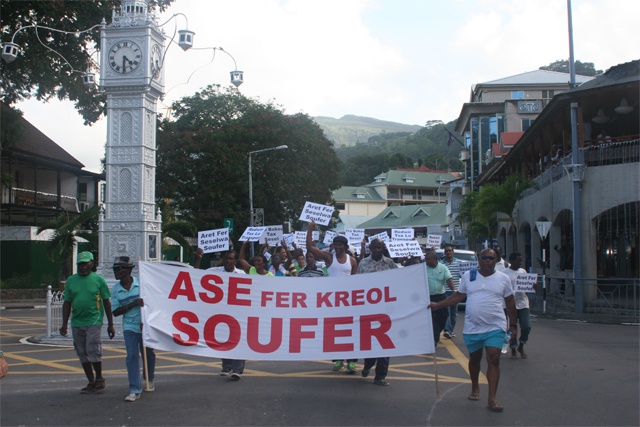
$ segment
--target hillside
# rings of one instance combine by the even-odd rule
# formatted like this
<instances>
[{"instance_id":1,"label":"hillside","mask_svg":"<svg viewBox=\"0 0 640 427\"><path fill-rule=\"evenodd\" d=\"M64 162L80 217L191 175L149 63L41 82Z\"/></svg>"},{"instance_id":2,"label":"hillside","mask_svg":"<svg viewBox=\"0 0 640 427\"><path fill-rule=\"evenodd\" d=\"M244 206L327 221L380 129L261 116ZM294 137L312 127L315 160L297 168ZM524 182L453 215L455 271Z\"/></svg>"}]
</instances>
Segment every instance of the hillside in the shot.
<instances>
[{"instance_id":1,"label":"hillside","mask_svg":"<svg viewBox=\"0 0 640 427\"><path fill-rule=\"evenodd\" d=\"M334 142L336 148L354 146L358 143L366 143L371 136L387 133L403 133L412 134L422 129L422 126L416 125L410 125L380 120L372 118L352 115L346 115L339 119L321 116L313 117L313 119L323 130L328 139Z\"/></svg>"}]
</instances>

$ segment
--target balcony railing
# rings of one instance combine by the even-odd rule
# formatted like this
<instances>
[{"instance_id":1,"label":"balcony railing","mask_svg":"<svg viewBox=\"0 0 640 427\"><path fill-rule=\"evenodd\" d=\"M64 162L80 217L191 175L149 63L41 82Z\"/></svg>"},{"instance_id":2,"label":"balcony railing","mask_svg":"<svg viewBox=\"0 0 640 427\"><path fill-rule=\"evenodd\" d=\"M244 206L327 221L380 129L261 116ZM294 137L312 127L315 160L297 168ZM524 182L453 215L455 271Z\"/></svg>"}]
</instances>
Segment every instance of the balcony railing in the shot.
<instances>
[{"instance_id":1,"label":"balcony railing","mask_svg":"<svg viewBox=\"0 0 640 427\"><path fill-rule=\"evenodd\" d=\"M30 206L42 208L56 209L58 206L58 195L52 193L40 192L32 190L12 187L10 190L10 198L9 196L9 192L3 191L2 198L2 203L5 204L13 203L15 205ZM60 209L67 211L79 212L78 200L74 197L64 195L60 195Z\"/></svg>"}]
</instances>

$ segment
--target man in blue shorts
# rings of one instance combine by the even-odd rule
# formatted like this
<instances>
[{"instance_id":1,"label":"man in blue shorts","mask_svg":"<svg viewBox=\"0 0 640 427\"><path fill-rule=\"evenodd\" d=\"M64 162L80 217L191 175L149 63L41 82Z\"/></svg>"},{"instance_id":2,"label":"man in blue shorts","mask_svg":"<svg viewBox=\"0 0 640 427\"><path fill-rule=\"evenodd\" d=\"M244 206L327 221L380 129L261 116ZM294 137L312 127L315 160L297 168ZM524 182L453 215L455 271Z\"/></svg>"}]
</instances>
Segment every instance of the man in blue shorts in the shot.
<instances>
[{"instance_id":1,"label":"man in blue shorts","mask_svg":"<svg viewBox=\"0 0 640 427\"><path fill-rule=\"evenodd\" d=\"M495 401L500 374L499 362L507 328L503 307L503 301L506 305L509 321L509 326L508 330L515 334L517 317L512 287L508 276L494 269L498 258L492 249L484 249L480 254L478 271L472 270L464 273L461 279L459 289L450 297L442 301L429 304L429 308L435 310L451 306L460 302L466 297L465 322L463 332L463 338L470 354L469 359L469 371L473 389L467 399L476 401L480 399L479 378L482 356L484 347L487 356L488 408L492 411L501 413L504 409L503 405Z\"/></svg>"}]
</instances>

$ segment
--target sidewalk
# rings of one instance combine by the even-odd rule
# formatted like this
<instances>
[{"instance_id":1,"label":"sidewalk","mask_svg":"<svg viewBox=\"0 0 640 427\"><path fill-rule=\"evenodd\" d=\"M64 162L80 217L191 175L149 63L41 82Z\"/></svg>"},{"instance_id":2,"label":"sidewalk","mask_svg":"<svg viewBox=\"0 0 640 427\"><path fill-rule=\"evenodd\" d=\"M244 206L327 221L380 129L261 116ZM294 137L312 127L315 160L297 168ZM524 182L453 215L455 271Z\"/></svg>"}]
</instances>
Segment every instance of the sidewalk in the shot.
<instances>
[{"instance_id":1,"label":"sidewalk","mask_svg":"<svg viewBox=\"0 0 640 427\"><path fill-rule=\"evenodd\" d=\"M37 299L20 299L4 300L0 301L0 309L25 309L46 308L46 298L41 298Z\"/></svg>"}]
</instances>

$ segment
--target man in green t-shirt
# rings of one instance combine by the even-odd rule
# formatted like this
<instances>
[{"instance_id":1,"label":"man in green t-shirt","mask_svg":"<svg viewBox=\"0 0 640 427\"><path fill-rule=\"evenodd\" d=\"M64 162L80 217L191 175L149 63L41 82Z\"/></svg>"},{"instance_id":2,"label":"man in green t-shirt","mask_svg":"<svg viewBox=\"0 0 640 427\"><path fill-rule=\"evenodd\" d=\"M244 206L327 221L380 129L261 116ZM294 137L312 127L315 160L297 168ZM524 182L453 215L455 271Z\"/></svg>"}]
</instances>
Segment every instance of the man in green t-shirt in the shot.
<instances>
[{"instance_id":1,"label":"man in green t-shirt","mask_svg":"<svg viewBox=\"0 0 640 427\"><path fill-rule=\"evenodd\" d=\"M88 380L89 384L80 391L84 394L101 393L107 387L102 374L101 355L102 357L101 334L104 314L106 313L108 321L107 333L111 339L115 336L110 300L110 292L105 279L92 271L94 263L93 253L88 252L80 252L77 261L78 273L71 276L67 279L64 292L63 319L60 334L66 337L69 318L73 312L71 323L74 346Z\"/></svg>"}]
</instances>

